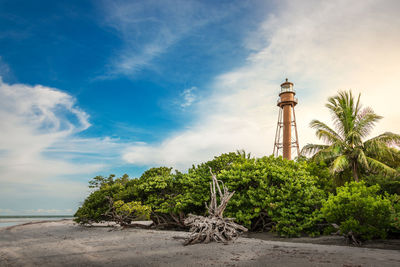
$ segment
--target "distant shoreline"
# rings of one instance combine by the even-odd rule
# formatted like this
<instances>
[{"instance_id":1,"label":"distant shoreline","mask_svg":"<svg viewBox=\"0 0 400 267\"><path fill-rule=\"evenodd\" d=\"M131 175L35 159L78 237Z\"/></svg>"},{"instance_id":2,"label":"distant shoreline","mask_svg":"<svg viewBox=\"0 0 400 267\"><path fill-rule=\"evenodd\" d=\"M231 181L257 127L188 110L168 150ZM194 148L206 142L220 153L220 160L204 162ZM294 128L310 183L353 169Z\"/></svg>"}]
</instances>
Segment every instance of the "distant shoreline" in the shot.
<instances>
[{"instance_id":1,"label":"distant shoreline","mask_svg":"<svg viewBox=\"0 0 400 267\"><path fill-rule=\"evenodd\" d=\"M9 226L4 227L4 230L10 230L16 227L26 226L31 225L45 223L49 223L63 221L70 221L70 219L64 218L66 219L54 220L50 220L30 221L25 223L17 224ZM2 229L1 226L0 229Z\"/></svg>"},{"instance_id":2,"label":"distant shoreline","mask_svg":"<svg viewBox=\"0 0 400 267\"><path fill-rule=\"evenodd\" d=\"M35 223L50 221L56 221L68 219L73 219L73 216L63 215L49 215L51 216L37 215L31 216L23 215L11 216L8 215L4 216L0 216L0 229L11 227L18 225L24 225L32 222Z\"/></svg>"}]
</instances>

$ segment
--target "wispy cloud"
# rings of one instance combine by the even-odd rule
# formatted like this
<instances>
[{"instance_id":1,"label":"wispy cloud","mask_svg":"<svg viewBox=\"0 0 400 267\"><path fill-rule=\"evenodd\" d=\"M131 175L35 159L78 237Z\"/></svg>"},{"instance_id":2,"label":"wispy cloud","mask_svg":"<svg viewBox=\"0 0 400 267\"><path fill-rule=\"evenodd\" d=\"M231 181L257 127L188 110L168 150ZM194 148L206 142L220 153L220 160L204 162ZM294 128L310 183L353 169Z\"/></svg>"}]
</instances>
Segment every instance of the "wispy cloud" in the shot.
<instances>
[{"instance_id":1,"label":"wispy cloud","mask_svg":"<svg viewBox=\"0 0 400 267\"><path fill-rule=\"evenodd\" d=\"M105 25L115 30L122 41L122 46L116 53L110 64L111 67L109 71L104 77L112 77L119 74L130 76L134 75L144 68L149 68L153 67L153 60L166 52L169 48L189 34L208 24L216 22L227 15L233 9L240 8L234 5L224 5L224 9L214 9L205 3L200 1L174 0L158 1L154 0L140 1L130 1L118 0L116 1L104 1L102 7Z\"/></svg>"},{"instance_id":2,"label":"wispy cloud","mask_svg":"<svg viewBox=\"0 0 400 267\"><path fill-rule=\"evenodd\" d=\"M245 45L254 51L242 66L215 78L210 95L193 106L197 110L198 120L170 136L160 143L135 145L127 149L124 155L125 160L134 164L142 164L167 165L182 169L189 167L193 163L198 163L220 153L243 148L255 155L270 155L272 151L278 110L276 103L280 83L287 77L294 82L298 92L299 104L296 108L300 140L301 145L317 141L312 130L307 125L314 117L329 122L330 116L324 107L326 99L341 89L351 89L355 92L361 92L363 104L374 107L377 113L385 117L378 126L373 134L389 130L400 133L400 115L387 107L396 107L400 94L397 86L400 67L400 20L397 13L399 6L398 1L358 1L349 6L347 1L281 1L274 14L269 14L256 32L250 33Z\"/></svg>"},{"instance_id":3,"label":"wispy cloud","mask_svg":"<svg viewBox=\"0 0 400 267\"><path fill-rule=\"evenodd\" d=\"M8 77L12 75L11 72L11 70L8 64L4 62L1 56L0 57L0 77Z\"/></svg>"},{"instance_id":4,"label":"wispy cloud","mask_svg":"<svg viewBox=\"0 0 400 267\"><path fill-rule=\"evenodd\" d=\"M197 90L197 87L192 87L190 88L184 89L181 94L183 100L181 103L181 107L184 108L191 106L195 101L196 99L195 91Z\"/></svg>"}]
</instances>

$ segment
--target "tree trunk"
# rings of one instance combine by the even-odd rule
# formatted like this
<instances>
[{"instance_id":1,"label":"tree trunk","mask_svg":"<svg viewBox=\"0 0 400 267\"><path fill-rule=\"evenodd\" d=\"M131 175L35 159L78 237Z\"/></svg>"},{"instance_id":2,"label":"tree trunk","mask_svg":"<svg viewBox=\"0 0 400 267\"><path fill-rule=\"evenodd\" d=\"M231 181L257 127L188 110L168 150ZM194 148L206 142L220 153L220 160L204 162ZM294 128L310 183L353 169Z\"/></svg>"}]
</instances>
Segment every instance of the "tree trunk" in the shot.
<instances>
[{"instance_id":1,"label":"tree trunk","mask_svg":"<svg viewBox=\"0 0 400 267\"><path fill-rule=\"evenodd\" d=\"M355 161L353 164L353 177L357 183L358 181L359 183L358 172L357 164Z\"/></svg>"}]
</instances>

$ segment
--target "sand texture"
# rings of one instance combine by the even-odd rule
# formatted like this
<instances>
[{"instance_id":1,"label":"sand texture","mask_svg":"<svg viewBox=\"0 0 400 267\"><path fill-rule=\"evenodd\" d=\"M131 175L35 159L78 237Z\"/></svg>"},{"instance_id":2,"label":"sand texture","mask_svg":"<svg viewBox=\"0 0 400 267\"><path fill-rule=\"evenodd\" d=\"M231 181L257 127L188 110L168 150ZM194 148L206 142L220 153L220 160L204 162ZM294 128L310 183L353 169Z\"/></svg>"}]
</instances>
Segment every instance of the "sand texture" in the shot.
<instances>
[{"instance_id":1,"label":"sand texture","mask_svg":"<svg viewBox=\"0 0 400 267\"><path fill-rule=\"evenodd\" d=\"M39 223L8 228L0 230L0 266L297 266L400 266L400 252L395 250L389 250L313 244L293 243L246 238L240 238L235 242L227 245L216 243L183 246L181 238L187 236L185 232L151 230L139 229L125 229L105 227L83 227L75 224L69 220Z\"/></svg>"}]
</instances>

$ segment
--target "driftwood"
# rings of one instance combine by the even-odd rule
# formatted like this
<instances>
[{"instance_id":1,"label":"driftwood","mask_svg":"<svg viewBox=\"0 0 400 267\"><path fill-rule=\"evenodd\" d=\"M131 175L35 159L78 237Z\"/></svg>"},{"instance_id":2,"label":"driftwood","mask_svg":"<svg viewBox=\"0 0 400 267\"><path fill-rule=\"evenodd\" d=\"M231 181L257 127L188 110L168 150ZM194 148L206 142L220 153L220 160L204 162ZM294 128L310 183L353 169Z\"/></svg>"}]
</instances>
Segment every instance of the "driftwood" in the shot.
<instances>
[{"instance_id":1,"label":"driftwood","mask_svg":"<svg viewBox=\"0 0 400 267\"><path fill-rule=\"evenodd\" d=\"M350 231L347 233L342 233L339 229L340 227L336 224L332 223L331 225L336 229L339 230L334 234L339 235L341 235L345 237L347 244L349 244L357 247L362 246L362 242L356 237L352 231Z\"/></svg>"},{"instance_id":2,"label":"driftwood","mask_svg":"<svg viewBox=\"0 0 400 267\"><path fill-rule=\"evenodd\" d=\"M211 200L209 205L205 204L209 214L208 217L199 216L190 214L185 220L185 225L190 226L190 233L187 239L185 240L184 245L187 245L199 243L208 243L212 241L227 243L229 241L234 240L239 237L240 234L248 230L244 227L235 223L232 218L223 218L223 213L230 199L234 194L236 192L229 192L227 188L222 181L217 180L216 176L212 172L210 167L210 171L212 178L212 183L210 183ZM218 192L220 205L218 204L217 197ZM222 185L223 193L221 189L220 182Z\"/></svg>"}]
</instances>

